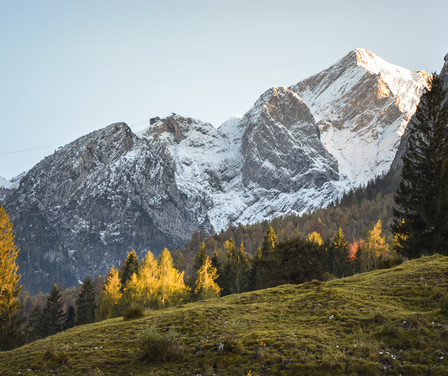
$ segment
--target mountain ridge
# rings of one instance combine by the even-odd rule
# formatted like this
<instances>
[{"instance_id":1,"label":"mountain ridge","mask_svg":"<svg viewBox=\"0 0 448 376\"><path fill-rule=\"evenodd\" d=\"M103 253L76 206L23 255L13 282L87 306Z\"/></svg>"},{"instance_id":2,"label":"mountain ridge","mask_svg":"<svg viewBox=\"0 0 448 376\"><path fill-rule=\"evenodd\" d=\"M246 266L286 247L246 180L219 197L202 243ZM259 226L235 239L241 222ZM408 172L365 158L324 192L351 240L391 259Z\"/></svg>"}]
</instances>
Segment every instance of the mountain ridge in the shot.
<instances>
[{"instance_id":1,"label":"mountain ridge","mask_svg":"<svg viewBox=\"0 0 448 376\"><path fill-rule=\"evenodd\" d=\"M402 129L412 114L412 109L425 84L426 74L395 67L366 50L358 49L352 51L329 68L290 87L273 87L264 92L244 115L231 118L217 129L208 123L174 114L163 119L155 118L147 128L135 135L125 123L116 123L78 139L41 161L22 178L16 189L3 189L0 194L17 230L19 248L29 245L30 252L42 252L46 257L69 264L79 280L98 271L103 275L113 264L118 265L130 249L135 248L140 257L149 249L157 254L162 248L183 244L196 231L222 231L232 223L255 223L290 214L299 214L325 207L351 189L365 183L389 169L398 147ZM31 226L33 212L42 217L39 226ZM21 219L21 211L31 214ZM400 96L400 90L413 93ZM45 239L59 239L48 243Z\"/></svg>"}]
</instances>

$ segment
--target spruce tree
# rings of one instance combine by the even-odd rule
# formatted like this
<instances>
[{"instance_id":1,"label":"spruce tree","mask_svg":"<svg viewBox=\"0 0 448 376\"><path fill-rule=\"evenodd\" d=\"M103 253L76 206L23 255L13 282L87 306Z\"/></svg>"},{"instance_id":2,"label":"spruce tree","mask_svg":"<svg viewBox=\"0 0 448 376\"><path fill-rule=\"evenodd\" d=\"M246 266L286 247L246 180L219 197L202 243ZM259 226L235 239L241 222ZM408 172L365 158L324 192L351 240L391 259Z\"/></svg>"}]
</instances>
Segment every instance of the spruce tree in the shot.
<instances>
[{"instance_id":1,"label":"spruce tree","mask_svg":"<svg viewBox=\"0 0 448 376\"><path fill-rule=\"evenodd\" d=\"M95 311L97 307L95 300L95 294L93 282L89 274L88 276L84 281L81 287L81 290L75 301L76 307L76 325L82 325L92 323L95 321Z\"/></svg>"},{"instance_id":2,"label":"spruce tree","mask_svg":"<svg viewBox=\"0 0 448 376\"><path fill-rule=\"evenodd\" d=\"M402 180L394 197L395 202L399 208L394 209L394 221L392 229L397 241L397 248L400 253L410 258L415 258L425 254L431 254L435 253L448 254L448 191L448 96L442 81L437 75L433 74L430 83L430 88L426 89L423 94L411 123L411 130L406 151L402 159L403 163L401 174Z\"/></svg>"},{"instance_id":3,"label":"spruce tree","mask_svg":"<svg viewBox=\"0 0 448 376\"><path fill-rule=\"evenodd\" d=\"M338 232L334 235L332 244L331 245L331 252L333 259L332 266L333 264L333 272L336 276L340 278L346 276L350 273L350 268L349 251L348 244L343 233L341 228L339 228Z\"/></svg>"},{"instance_id":4,"label":"spruce tree","mask_svg":"<svg viewBox=\"0 0 448 376\"><path fill-rule=\"evenodd\" d=\"M248 290L249 284L249 278L250 272L249 261L248 256L245 250L243 242L242 241L240 247L237 251L233 244L229 248L227 265L228 265L227 277L228 281L228 287L231 293L240 293Z\"/></svg>"},{"instance_id":5,"label":"spruce tree","mask_svg":"<svg viewBox=\"0 0 448 376\"><path fill-rule=\"evenodd\" d=\"M26 319L21 317L21 311L23 308L19 298L22 286L19 286L20 275L17 275L18 266L16 262L19 251L15 245L12 225L4 208L0 205L0 351L8 351L25 343L26 337L24 332L20 328Z\"/></svg>"},{"instance_id":6,"label":"spruce tree","mask_svg":"<svg viewBox=\"0 0 448 376\"><path fill-rule=\"evenodd\" d=\"M121 292L123 292L126 285L127 281L131 279L131 278L134 273L138 275L139 261L136 253L133 249L132 251L127 253L127 257L126 262L122 270L120 279L121 281Z\"/></svg>"},{"instance_id":7,"label":"spruce tree","mask_svg":"<svg viewBox=\"0 0 448 376\"><path fill-rule=\"evenodd\" d=\"M43 332L44 336L49 336L55 334L64 330L65 315L63 311L63 305L60 292L58 291L58 287L55 283L50 293L47 297L46 304L42 314L42 320Z\"/></svg>"},{"instance_id":8,"label":"spruce tree","mask_svg":"<svg viewBox=\"0 0 448 376\"><path fill-rule=\"evenodd\" d=\"M42 311L40 305L36 303L36 305L30 314L28 321L25 327L25 334L26 332L28 342L32 342L39 339L43 338L44 336L42 324Z\"/></svg>"},{"instance_id":9,"label":"spruce tree","mask_svg":"<svg viewBox=\"0 0 448 376\"><path fill-rule=\"evenodd\" d=\"M75 309L72 305L68 305L70 306L67 308L66 316L64 324L64 330L66 330L74 327L75 325L75 320L76 316Z\"/></svg>"}]
</instances>

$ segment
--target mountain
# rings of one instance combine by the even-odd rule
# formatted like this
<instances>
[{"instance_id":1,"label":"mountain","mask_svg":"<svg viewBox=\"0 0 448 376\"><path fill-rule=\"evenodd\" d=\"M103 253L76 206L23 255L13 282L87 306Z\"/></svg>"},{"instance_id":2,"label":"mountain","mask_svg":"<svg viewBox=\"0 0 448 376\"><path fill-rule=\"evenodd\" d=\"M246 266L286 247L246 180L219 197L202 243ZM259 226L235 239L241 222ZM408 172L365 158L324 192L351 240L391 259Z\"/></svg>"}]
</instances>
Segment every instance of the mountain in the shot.
<instances>
[{"instance_id":1,"label":"mountain","mask_svg":"<svg viewBox=\"0 0 448 376\"><path fill-rule=\"evenodd\" d=\"M413 114L428 77L425 72L414 72L389 64L367 50L356 49L327 69L290 87L274 87L263 93L244 116L233 117L216 129L208 123L174 114L164 119L154 118L148 128L135 135L125 123L116 123L78 139L43 160L21 178L18 186L3 190L1 194L7 211L12 217L18 246L22 249L20 257L22 278L28 285L40 275L52 274L30 259L36 254L43 255L45 260L66 265L79 280L97 272L104 274L113 264L118 265L132 247L141 255L149 249L156 253L165 247L179 245L188 240L194 231L219 231L227 228L230 223L254 223L289 214L300 214L326 206L350 190L387 171L390 167L407 123Z\"/></svg>"}]
</instances>

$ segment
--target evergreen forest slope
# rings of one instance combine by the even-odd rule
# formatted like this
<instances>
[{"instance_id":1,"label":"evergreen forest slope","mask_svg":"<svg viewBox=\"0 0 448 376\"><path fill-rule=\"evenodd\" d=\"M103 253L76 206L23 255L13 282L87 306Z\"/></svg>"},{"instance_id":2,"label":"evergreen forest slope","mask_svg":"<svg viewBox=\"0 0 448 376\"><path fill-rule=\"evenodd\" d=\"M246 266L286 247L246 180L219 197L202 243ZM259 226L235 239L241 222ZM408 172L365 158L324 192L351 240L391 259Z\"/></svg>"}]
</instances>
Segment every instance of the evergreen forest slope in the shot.
<instances>
[{"instance_id":1,"label":"evergreen forest slope","mask_svg":"<svg viewBox=\"0 0 448 376\"><path fill-rule=\"evenodd\" d=\"M448 303L447 299L448 279L448 257L436 255L406 262L392 269L374 271L323 283L315 281L297 285L289 285L192 303L156 311L147 311L142 318L126 321L122 317L74 328L26 345L12 351L0 353L0 374L6 375L30 373L72 375L192 375L295 375L299 374L318 375L399 375L448 375ZM176 347L167 361L153 362L141 360L142 348L138 345L147 324L156 324L159 335L163 337L170 328L178 333Z\"/></svg>"},{"instance_id":2,"label":"evergreen forest slope","mask_svg":"<svg viewBox=\"0 0 448 376\"><path fill-rule=\"evenodd\" d=\"M207 252L211 255L216 251L224 248L224 243L232 238L237 246L243 243L247 253L252 256L258 247L262 246L263 240L270 226L274 229L278 242L300 236L304 238L313 231L319 233L323 239L332 239L340 227L349 243L366 238L366 230L372 230L376 223L381 220L383 232L389 244L392 239L390 228L393 219L394 195L400 181L401 167L371 181L365 186L352 191L343 196L340 202L332 204L326 208L317 210L303 215L290 215L251 225L232 225L226 230L208 237L203 233L193 233L191 240L182 247L173 250L173 257L176 262L176 266L188 274L196 253L202 242L206 243Z\"/></svg>"}]
</instances>

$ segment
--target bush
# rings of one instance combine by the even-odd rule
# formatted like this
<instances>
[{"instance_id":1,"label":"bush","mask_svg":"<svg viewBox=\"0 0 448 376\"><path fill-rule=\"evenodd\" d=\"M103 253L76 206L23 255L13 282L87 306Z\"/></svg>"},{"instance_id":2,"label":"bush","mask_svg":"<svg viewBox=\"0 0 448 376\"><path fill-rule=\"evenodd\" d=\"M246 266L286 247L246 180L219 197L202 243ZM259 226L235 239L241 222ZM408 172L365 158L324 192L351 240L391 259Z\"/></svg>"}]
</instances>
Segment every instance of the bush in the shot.
<instances>
[{"instance_id":1,"label":"bush","mask_svg":"<svg viewBox=\"0 0 448 376\"><path fill-rule=\"evenodd\" d=\"M143 331L139 340L139 347L142 352L141 359L151 362L159 362L170 361L179 359L181 352L181 345L179 335L172 327L166 333L160 333L155 324L151 325L147 324Z\"/></svg>"},{"instance_id":2,"label":"bush","mask_svg":"<svg viewBox=\"0 0 448 376\"><path fill-rule=\"evenodd\" d=\"M129 320L142 317L143 315L144 317L144 310L141 306L135 305L133 305L125 311L123 315L123 316L125 320Z\"/></svg>"},{"instance_id":3,"label":"bush","mask_svg":"<svg viewBox=\"0 0 448 376\"><path fill-rule=\"evenodd\" d=\"M405 260L401 257L389 257L391 258L386 258L379 261L378 265L378 269L389 269L395 266L402 264L404 261Z\"/></svg>"}]
</instances>

